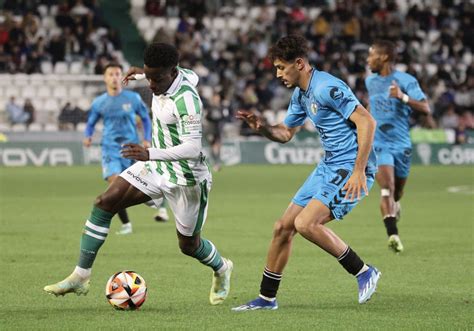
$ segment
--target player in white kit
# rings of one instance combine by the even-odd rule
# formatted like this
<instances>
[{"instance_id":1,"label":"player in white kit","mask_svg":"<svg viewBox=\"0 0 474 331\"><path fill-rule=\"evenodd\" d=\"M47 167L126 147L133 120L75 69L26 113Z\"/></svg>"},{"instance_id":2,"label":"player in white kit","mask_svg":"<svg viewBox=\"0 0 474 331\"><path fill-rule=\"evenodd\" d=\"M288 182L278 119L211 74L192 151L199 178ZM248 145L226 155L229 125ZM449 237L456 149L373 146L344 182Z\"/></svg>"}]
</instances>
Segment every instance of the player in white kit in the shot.
<instances>
[{"instance_id":1,"label":"player in white kit","mask_svg":"<svg viewBox=\"0 0 474 331\"><path fill-rule=\"evenodd\" d=\"M207 216L208 196L212 182L211 174L203 156L201 143L202 131L202 104L196 88L198 77L193 71L178 67L179 54L174 46L162 43L153 43L146 48L144 58L144 68L131 67L124 79L124 84L133 79L146 78L153 93L152 110L152 147L148 148L132 143L123 144L122 157L138 160L135 164L123 171L107 190L96 199L91 215L87 221L82 235L79 261L73 273L63 281L43 288L46 292L57 295L69 293L84 294L88 292L92 265L99 249L108 234L112 216L120 209L152 200L158 205L166 197L175 216L178 240L181 251L213 269L213 277L209 303L216 305L222 303L228 295L230 287L230 279L233 266L232 261L221 257L213 243L201 237L201 232Z\"/></svg>"}]
</instances>

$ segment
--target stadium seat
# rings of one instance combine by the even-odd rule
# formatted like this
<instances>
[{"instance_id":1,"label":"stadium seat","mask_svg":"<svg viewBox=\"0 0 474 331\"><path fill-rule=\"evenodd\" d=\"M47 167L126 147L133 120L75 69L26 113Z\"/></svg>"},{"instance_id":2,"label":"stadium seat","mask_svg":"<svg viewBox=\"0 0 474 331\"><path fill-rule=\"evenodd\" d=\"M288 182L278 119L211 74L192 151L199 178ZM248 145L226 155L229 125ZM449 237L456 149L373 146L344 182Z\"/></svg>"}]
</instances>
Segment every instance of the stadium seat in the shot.
<instances>
[{"instance_id":1,"label":"stadium seat","mask_svg":"<svg viewBox=\"0 0 474 331\"><path fill-rule=\"evenodd\" d=\"M5 132L10 131L10 126L6 123L0 121L0 132Z\"/></svg>"},{"instance_id":2,"label":"stadium seat","mask_svg":"<svg viewBox=\"0 0 474 331\"><path fill-rule=\"evenodd\" d=\"M41 61L41 72L44 74L51 74L53 71L53 67L51 62L47 61L43 61L42 63Z\"/></svg>"},{"instance_id":3,"label":"stadium seat","mask_svg":"<svg viewBox=\"0 0 474 331\"><path fill-rule=\"evenodd\" d=\"M75 61L73 62L72 62L69 68L69 73L75 75L84 73L83 72L83 63L80 61Z\"/></svg>"},{"instance_id":4,"label":"stadium seat","mask_svg":"<svg viewBox=\"0 0 474 331\"><path fill-rule=\"evenodd\" d=\"M51 88L49 86L43 85L41 86L39 86L37 93L37 97L46 98L48 98L52 96Z\"/></svg>"},{"instance_id":5,"label":"stadium seat","mask_svg":"<svg viewBox=\"0 0 474 331\"><path fill-rule=\"evenodd\" d=\"M57 100L52 98L48 98L50 99L47 99L44 105L44 110L50 112L59 112L59 106Z\"/></svg>"},{"instance_id":6,"label":"stadium seat","mask_svg":"<svg viewBox=\"0 0 474 331\"><path fill-rule=\"evenodd\" d=\"M42 5L37 6L37 10L41 17L46 17L48 14L48 9L47 5L42 4Z\"/></svg>"},{"instance_id":7,"label":"stadium seat","mask_svg":"<svg viewBox=\"0 0 474 331\"><path fill-rule=\"evenodd\" d=\"M11 128L11 131L16 132L25 132L27 128L25 124L21 123L16 123L18 124L13 124Z\"/></svg>"},{"instance_id":8,"label":"stadium seat","mask_svg":"<svg viewBox=\"0 0 474 331\"><path fill-rule=\"evenodd\" d=\"M140 17L137 23L137 26L140 32L144 33L146 31L151 29L152 27L152 22L150 17L144 16L145 17Z\"/></svg>"},{"instance_id":9,"label":"stadium seat","mask_svg":"<svg viewBox=\"0 0 474 331\"><path fill-rule=\"evenodd\" d=\"M178 17L169 17L167 20L167 25L168 29L172 31L176 31L180 20Z\"/></svg>"},{"instance_id":10,"label":"stadium seat","mask_svg":"<svg viewBox=\"0 0 474 331\"><path fill-rule=\"evenodd\" d=\"M87 124L85 123L78 123L76 127L76 131L79 132L84 132L86 128Z\"/></svg>"},{"instance_id":11,"label":"stadium seat","mask_svg":"<svg viewBox=\"0 0 474 331\"><path fill-rule=\"evenodd\" d=\"M82 86L80 85L74 85L70 86L68 95L70 99L71 98L81 98L84 94L84 90Z\"/></svg>"},{"instance_id":12,"label":"stadium seat","mask_svg":"<svg viewBox=\"0 0 474 331\"><path fill-rule=\"evenodd\" d=\"M276 117L277 123L282 123L284 120L286 116L286 110L278 110L277 113Z\"/></svg>"},{"instance_id":13,"label":"stadium seat","mask_svg":"<svg viewBox=\"0 0 474 331\"><path fill-rule=\"evenodd\" d=\"M224 30L226 27L226 21L224 18L220 17L214 17L212 21L212 28L216 30Z\"/></svg>"},{"instance_id":14,"label":"stadium seat","mask_svg":"<svg viewBox=\"0 0 474 331\"><path fill-rule=\"evenodd\" d=\"M8 86L5 90L4 96L8 98L13 97L11 96L19 97L20 95L20 91L18 87L12 86Z\"/></svg>"},{"instance_id":15,"label":"stadium seat","mask_svg":"<svg viewBox=\"0 0 474 331\"><path fill-rule=\"evenodd\" d=\"M90 100L87 98L80 98L77 102L76 106L85 111L90 109L91 104L91 100Z\"/></svg>"},{"instance_id":16,"label":"stadium seat","mask_svg":"<svg viewBox=\"0 0 474 331\"><path fill-rule=\"evenodd\" d=\"M144 8L146 3L146 0L131 0L131 7L134 8Z\"/></svg>"},{"instance_id":17,"label":"stadium seat","mask_svg":"<svg viewBox=\"0 0 474 331\"><path fill-rule=\"evenodd\" d=\"M24 74L16 74L12 77L14 77L13 85L18 86L24 86L28 85L29 81L29 79L28 75Z\"/></svg>"},{"instance_id":18,"label":"stadium seat","mask_svg":"<svg viewBox=\"0 0 474 331\"><path fill-rule=\"evenodd\" d=\"M41 123L33 123L29 125L28 130L29 131L34 132L38 132L43 130L43 127Z\"/></svg>"},{"instance_id":19,"label":"stadium seat","mask_svg":"<svg viewBox=\"0 0 474 331\"><path fill-rule=\"evenodd\" d=\"M68 92L66 86L62 85L60 85L53 88L53 96L57 98L67 98L68 96Z\"/></svg>"},{"instance_id":20,"label":"stadium seat","mask_svg":"<svg viewBox=\"0 0 474 331\"><path fill-rule=\"evenodd\" d=\"M59 126L55 123L46 123L44 127L44 131L49 132L55 132L59 130L58 127Z\"/></svg>"},{"instance_id":21,"label":"stadium seat","mask_svg":"<svg viewBox=\"0 0 474 331\"><path fill-rule=\"evenodd\" d=\"M151 43L156 33L154 29L150 28L150 29L144 31L143 36L146 42Z\"/></svg>"},{"instance_id":22,"label":"stadium seat","mask_svg":"<svg viewBox=\"0 0 474 331\"><path fill-rule=\"evenodd\" d=\"M166 19L163 17L156 17L152 19L154 20L153 21L152 25L154 30L157 30L163 27L166 27Z\"/></svg>"},{"instance_id":23,"label":"stadium seat","mask_svg":"<svg viewBox=\"0 0 474 331\"><path fill-rule=\"evenodd\" d=\"M43 84L45 83L45 79L44 75L40 74L31 74L29 78L29 84L34 86L38 86Z\"/></svg>"},{"instance_id":24,"label":"stadium seat","mask_svg":"<svg viewBox=\"0 0 474 331\"><path fill-rule=\"evenodd\" d=\"M37 91L35 86L25 86L20 90L22 91L21 94L23 98L29 98L31 99L36 97Z\"/></svg>"},{"instance_id":25,"label":"stadium seat","mask_svg":"<svg viewBox=\"0 0 474 331\"><path fill-rule=\"evenodd\" d=\"M54 67L54 73L56 74L63 75L68 73L68 66L66 62L57 62Z\"/></svg>"}]
</instances>

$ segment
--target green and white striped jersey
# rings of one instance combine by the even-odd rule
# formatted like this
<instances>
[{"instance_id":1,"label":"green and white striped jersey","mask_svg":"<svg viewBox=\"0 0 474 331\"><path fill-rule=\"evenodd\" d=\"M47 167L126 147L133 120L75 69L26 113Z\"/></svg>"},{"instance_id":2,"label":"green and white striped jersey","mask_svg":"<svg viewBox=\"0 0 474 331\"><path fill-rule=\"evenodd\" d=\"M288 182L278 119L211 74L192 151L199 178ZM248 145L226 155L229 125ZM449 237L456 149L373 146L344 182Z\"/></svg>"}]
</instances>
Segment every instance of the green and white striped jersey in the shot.
<instances>
[{"instance_id":1,"label":"green and white striped jersey","mask_svg":"<svg viewBox=\"0 0 474 331\"><path fill-rule=\"evenodd\" d=\"M166 93L158 96L153 95L152 104L153 121L152 136L152 147L161 149L165 149L177 146L190 139L202 139L202 103L196 88L199 79L197 75L191 70L178 67L178 75ZM201 150L198 157L194 159L171 161L147 161L149 167L166 178L171 182L179 185L190 186L195 185L211 177L210 172L204 156Z\"/></svg>"}]
</instances>

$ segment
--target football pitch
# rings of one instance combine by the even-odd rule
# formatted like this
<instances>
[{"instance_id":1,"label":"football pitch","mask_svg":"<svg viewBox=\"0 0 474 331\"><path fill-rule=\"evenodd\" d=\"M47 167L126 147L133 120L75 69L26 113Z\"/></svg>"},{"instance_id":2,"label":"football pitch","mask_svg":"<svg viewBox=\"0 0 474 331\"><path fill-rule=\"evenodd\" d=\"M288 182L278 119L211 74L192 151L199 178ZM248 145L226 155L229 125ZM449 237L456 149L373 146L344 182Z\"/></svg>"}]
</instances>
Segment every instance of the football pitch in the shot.
<instances>
[{"instance_id":1,"label":"football pitch","mask_svg":"<svg viewBox=\"0 0 474 331\"><path fill-rule=\"evenodd\" d=\"M387 249L385 230L379 212L379 190L376 184L367 198L344 220L330 225L366 262L374 265L383 273L377 292L366 305L357 304L357 282L331 257L299 236L295 238L293 252L283 276L278 298L280 307L278 311L231 312L231 308L256 297L274 222L283 212L294 193L312 169L308 166L244 166L226 167L214 176L208 218L202 235L213 241L224 257L234 260L234 271L230 296L222 306L211 306L208 301L211 278L211 270L179 252L174 222L157 223L151 218L155 210L139 205L128 210L136 233L128 236L115 236L121 222L113 218L110 234L94 266L89 295L78 297L72 294L57 298L42 292L45 285L61 280L70 273L77 262L81 232L94 198L106 188L99 167L0 168L0 227L1 289L0 330L48 329L75 330L90 329L227 330L374 330L469 330L473 329L473 267L474 167L413 167L402 203L402 217L399 228L406 252L398 256ZM106 281L113 273L122 270L134 270L143 276L148 286L148 299L139 311L116 311L107 303L104 293Z\"/></svg>"}]
</instances>

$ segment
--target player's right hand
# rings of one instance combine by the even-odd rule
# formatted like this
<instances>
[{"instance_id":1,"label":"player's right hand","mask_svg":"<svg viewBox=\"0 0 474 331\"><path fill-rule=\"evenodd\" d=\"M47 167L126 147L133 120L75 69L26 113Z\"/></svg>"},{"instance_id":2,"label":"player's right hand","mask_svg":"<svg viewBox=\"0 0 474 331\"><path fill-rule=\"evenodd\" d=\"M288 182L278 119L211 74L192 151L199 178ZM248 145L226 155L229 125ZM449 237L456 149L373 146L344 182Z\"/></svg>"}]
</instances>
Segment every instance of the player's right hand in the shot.
<instances>
[{"instance_id":1,"label":"player's right hand","mask_svg":"<svg viewBox=\"0 0 474 331\"><path fill-rule=\"evenodd\" d=\"M135 74L142 74L144 73L144 69L139 67L135 67L131 66L125 75L122 81L122 84L126 86L130 80L135 80Z\"/></svg>"},{"instance_id":2,"label":"player's right hand","mask_svg":"<svg viewBox=\"0 0 474 331\"><path fill-rule=\"evenodd\" d=\"M236 117L237 118L243 120L248 124L250 128L257 132L261 130L264 126L264 122L262 118L254 113L249 111L241 110L237 112Z\"/></svg>"},{"instance_id":3,"label":"player's right hand","mask_svg":"<svg viewBox=\"0 0 474 331\"><path fill-rule=\"evenodd\" d=\"M86 138L83 141L83 146L86 147L90 147L92 142L92 138L90 137Z\"/></svg>"}]
</instances>

